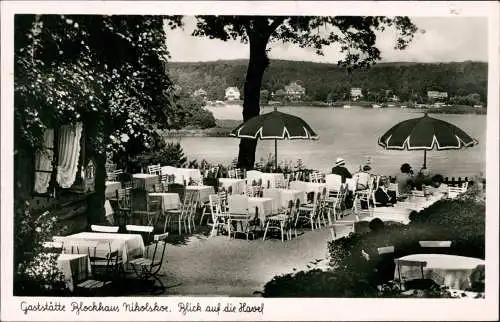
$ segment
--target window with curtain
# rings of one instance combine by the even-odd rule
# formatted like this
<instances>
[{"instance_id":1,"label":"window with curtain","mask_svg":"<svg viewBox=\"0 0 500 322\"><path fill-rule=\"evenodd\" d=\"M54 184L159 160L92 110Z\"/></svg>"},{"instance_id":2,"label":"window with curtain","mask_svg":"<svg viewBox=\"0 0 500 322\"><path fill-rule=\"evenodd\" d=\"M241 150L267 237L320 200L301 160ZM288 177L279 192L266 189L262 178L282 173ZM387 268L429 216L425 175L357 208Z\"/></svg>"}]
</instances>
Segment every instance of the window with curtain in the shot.
<instances>
[{"instance_id":1,"label":"window with curtain","mask_svg":"<svg viewBox=\"0 0 500 322\"><path fill-rule=\"evenodd\" d=\"M81 146L80 141L82 136L83 126L81 122L76 124L63 125L55 129L47 129L44 134L45 150L36 153L35 159L34 193L38 194L47 194L56 186L65 189L71 188L75 182L79 165L81 165ZM53 164L58 164L55 168Z\"/></svg>"}]
</instances>

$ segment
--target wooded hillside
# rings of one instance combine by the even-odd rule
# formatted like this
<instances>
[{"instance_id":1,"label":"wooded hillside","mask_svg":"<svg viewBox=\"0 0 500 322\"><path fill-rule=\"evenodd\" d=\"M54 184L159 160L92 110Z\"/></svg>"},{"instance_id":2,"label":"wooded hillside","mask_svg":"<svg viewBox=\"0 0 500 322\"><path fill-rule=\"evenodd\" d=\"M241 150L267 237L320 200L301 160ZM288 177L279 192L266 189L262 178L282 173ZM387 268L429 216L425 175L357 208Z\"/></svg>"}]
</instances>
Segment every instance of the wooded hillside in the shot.
<instances>
[{"instance_id":1,"label":"wooded hillside","mask_svg":"<svg viewBox=\"0 0 500 322\"><path fill-rule=\"evenodd\" d=\"M280 60L272 60L264 75L262 89L275 92L291 82L299 80L306 89L307 99L315 101L326 101L329 93L344 93L351 87L361 87L364 93L390 90L402 100L407 100L411 97L426 96L427 91L443 91L448 92L448 97L461 96L476 93L480 95L482 101L486 101L487 85L487 63L470 61L453 63L380 63L367 70L358 70L348 75L344 69L336 65L320 63ZM168 63L172 79L180 85L184 91L191 92L199 88L206 89L209 100L223 100L225 87L237 86L242 93L247 64L247 60L222 60L213 62L185 63Z\"/></svg>"}]
</instances>

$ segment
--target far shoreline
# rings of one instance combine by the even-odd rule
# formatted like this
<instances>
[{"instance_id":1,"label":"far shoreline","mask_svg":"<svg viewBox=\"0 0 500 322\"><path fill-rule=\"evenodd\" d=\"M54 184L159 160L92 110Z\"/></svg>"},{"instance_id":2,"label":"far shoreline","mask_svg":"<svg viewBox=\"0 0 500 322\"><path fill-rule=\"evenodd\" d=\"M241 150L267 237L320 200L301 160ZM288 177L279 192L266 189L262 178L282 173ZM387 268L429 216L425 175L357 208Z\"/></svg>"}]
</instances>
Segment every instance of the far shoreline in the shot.
<instances>
[{"instance_id":1,"label":"far shoreline","mask_svg":"<svg viewBox=\"0 0 500 322\"><path fill-rule=\"evenodd\" d=\"M202 129L189 126L181 129L175 129L162 131L162 135L166 138L191 137L229 137L231 130L241 124L243 120L229 119L216 119L216 126L211 128ZM415 113L444 114L451 115L461 114L478 115L486 115L486 108L481 108L465 107L465 112L463 106L458 106L457 110L455 106L447 106L449 107L438 108L403 108L404 110L411 111ZM290 105L263 105L262 108L278 107L301 107L306 108L310 107L321 108L329 108L333 109L342 108L341 106L319 106L300 104L302 105ZM379 109L381 110L388 109L386 110L402 109L399 107L387 107ZM231 107L242 109L242 106L238 104L231 104ZM371 109L370 107L354 106L356 108L362 108ZM219 107L212 107L210 109L216 109Z\"/></svg>"}]
</instances>

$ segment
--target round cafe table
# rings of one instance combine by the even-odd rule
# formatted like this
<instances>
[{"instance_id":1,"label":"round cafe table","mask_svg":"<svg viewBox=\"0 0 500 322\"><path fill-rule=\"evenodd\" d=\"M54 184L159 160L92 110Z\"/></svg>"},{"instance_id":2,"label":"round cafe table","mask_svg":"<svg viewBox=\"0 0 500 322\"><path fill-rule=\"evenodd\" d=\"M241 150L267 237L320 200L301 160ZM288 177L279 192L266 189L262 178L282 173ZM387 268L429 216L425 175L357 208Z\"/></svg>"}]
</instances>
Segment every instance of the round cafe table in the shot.
<instances>
[{"instance_id":1,"label":"round cafe table","mask_svg":"<svg viewBox=\"0 0 500 322\"><path fill-rule=\"evenodd\" d=\"M423 269L423 277L434 280L437 284L447 286L451 289L456 289L465 290L471 286L470 280L470 276L474 269L480 265L484 265L485 261L481 259L469 257L441 254L414 254L395 259L396 267L394 275L395 279L403 278L407 280L421 278ZM420 263L423 267L422 269L416 264ZM411 265L406 264L410 262L415 263Z\"/></svg>"}]
</instances>

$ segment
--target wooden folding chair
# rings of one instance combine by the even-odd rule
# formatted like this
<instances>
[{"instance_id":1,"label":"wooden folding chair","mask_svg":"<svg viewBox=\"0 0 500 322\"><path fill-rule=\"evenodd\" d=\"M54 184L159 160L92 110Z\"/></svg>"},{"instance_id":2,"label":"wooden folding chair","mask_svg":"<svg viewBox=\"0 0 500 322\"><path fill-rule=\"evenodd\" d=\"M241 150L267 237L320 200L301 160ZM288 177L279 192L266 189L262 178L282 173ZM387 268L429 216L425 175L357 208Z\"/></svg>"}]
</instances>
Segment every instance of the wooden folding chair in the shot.
<instances>
[{"instance_id":1,"label":"wooden folding chair","mask_svg":"<svg viewBox=\"0 0 500 322\"><path fill-rule=\"evenodd\" d=\"M151 256L149 251L146 252L146 256L140 257L130 261L132 267L137 276L141 280L146 280L153 279L154 282L158 281L160 285L160 292L163 293L165 289L163 282L159 279L158 275L163 264L166 246L166 240L168 236L168 233L162 233L164 234L155 235L153 244L148 247L148 250L152 249ZM154 283L152 289L154 289Z\"/></svg>"}]
</instances>

